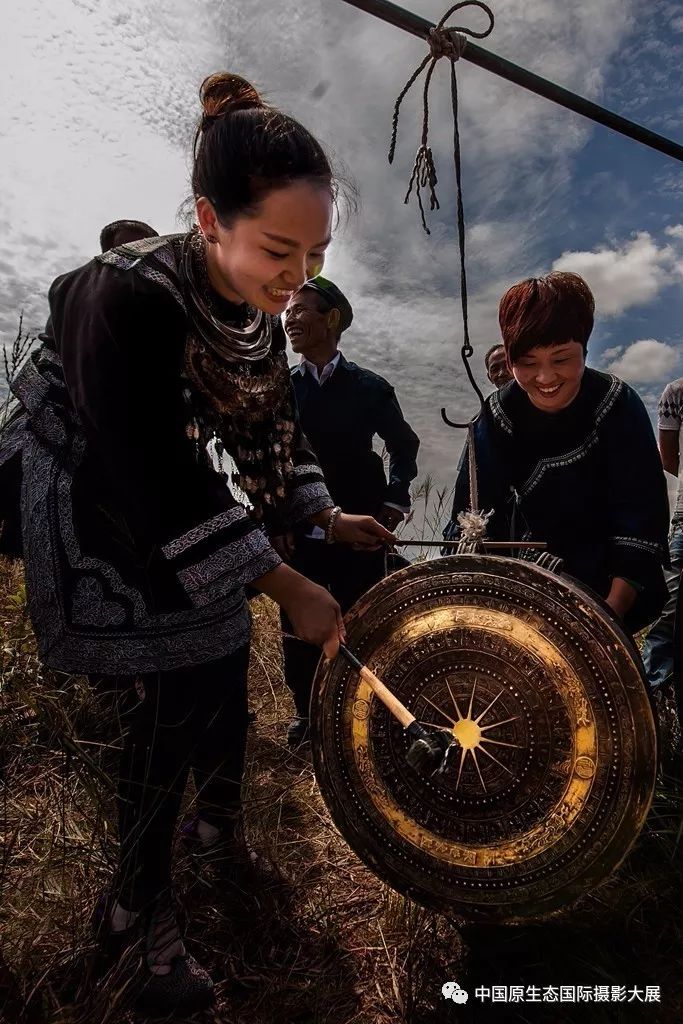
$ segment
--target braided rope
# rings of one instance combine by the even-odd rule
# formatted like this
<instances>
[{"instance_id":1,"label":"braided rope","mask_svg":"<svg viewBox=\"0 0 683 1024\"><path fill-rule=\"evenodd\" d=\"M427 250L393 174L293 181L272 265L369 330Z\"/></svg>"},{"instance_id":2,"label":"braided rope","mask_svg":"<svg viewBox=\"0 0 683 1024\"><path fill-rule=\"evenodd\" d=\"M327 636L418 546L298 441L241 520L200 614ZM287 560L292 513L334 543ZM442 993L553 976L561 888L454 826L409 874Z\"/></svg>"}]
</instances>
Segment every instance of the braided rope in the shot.
<instances>
[{"instance_id":1,"label":"braided rope","mask_svg":"<svg viewBox=\"0 0 683 1024\"><path fill-rule=\"evenodd\" d=\"M436 188L438 180L432 151L428 143L429 125L429 88L437 62L442 58L449 60L451 75L451 94L454 129L453 146L457 199L457 225L460 262L460 292L463 332L461 356L470 385L479 399L480 412L484 405L484 397L474 377L470 364L473 353L469 332L465 223L462 187L462 166L459 129L457 80L455 66L466 48L468 36L480 39L489 35L494 28L494 16L488 5L480 0L462 0L449 9L434 28L430 29L428 38L429 52L411 76L396 100L393 113L391 138L388 157L389 163L393 163L396 149L400 108L404 98L422 73L427 68L423 89L423 117L421 142L416 155L404 203L408 203L414 188L418 204L423 229L429 235L422 194L426 190L429 197L430 210L440 209ZM465 423L457 423L450 420L442 408L441 416L449 426L468 429L468 448L470 488L470 509L475 513L478 505L477 471L473 429L474 419ZM446 28L446 22L455 12L468 7L478 7L488 15L489 25L482 31L477 31L460 25Z\"/></svg>"}]
</instances>

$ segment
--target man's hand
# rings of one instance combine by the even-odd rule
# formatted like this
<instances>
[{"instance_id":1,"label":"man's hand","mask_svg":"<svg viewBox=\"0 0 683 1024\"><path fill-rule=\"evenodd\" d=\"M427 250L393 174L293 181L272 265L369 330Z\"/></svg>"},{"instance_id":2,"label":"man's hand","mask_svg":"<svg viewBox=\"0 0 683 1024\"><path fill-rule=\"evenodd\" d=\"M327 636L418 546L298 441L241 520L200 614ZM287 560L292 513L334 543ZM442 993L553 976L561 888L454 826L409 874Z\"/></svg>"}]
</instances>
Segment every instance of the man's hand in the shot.
<instances>
[{"instance_id":1,"label":"man's hand","mask_svg":"<svg viewBox=\"0 0 683 1024\"><path fill-rule=\"evenodd\" d=\"M405 518L404 514L401 510L386 504L384 504L381 509L378 518L379 522L387 529L393 533L399 525Z\"/></svg>"}]
</instances>

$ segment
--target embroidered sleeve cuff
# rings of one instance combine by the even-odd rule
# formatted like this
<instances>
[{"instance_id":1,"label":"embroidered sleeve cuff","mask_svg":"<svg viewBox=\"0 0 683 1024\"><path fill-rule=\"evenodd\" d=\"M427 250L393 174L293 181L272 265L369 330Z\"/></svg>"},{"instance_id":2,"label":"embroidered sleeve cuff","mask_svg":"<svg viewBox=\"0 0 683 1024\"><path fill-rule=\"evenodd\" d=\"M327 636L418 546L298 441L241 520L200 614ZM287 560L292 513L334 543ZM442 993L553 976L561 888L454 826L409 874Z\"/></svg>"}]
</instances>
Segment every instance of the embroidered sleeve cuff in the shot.
<instances>
[{"instance_id":1,"label":"embroidered sleeve cuff","mask_svg":"<svg viewBox=\"0 0 683 1024\"><path fill-rule=\"evenodd\" d=\"M658 557L661 556L661 545L657 542L641 538L626 536L615 536L611 538L613 544L617 550L622 549L628 551L636 551Z\"/></svg>"},{"instance_id":2,"label":"embroidered sleeve cuff","mask_svg":"<svg viewBox=\"0 0 683 1024\"><path fill-rule=\"evenodd\" d=\"M663 552L660 545L656 542L631 536L615 536L611 538L612 546L610 562L610 576L625 579L637 588L642 587L651 576L653 569L657 570L662 562Z\"/></svg>"},{"instance_id":3,"label":"embroidered sleeve cuff","mask_svg":"<svg viewBox=\"0 0 683 1024\"><path fill-rule=\"evenodd\" d=\"M200 524L163 546L162 552L172 565L182 586L195 607L203 607L233 591L237 590L277 567L282 561L270 544L266 536L253 522L241 506L235 506Z\"/></svg>"},{"instance_id":4,"label":"embroidered sleeve cuff","mask_svg":"<svg viewBox=\"0 0 683 1024\"><path fill-rule=\"evenodd\" d=\"M302 522L319 512L334 505L326 486L321 468L315 462L294 466L290 484L290 497L289 520L292 525Z\"/></svg>"}]
</instances>

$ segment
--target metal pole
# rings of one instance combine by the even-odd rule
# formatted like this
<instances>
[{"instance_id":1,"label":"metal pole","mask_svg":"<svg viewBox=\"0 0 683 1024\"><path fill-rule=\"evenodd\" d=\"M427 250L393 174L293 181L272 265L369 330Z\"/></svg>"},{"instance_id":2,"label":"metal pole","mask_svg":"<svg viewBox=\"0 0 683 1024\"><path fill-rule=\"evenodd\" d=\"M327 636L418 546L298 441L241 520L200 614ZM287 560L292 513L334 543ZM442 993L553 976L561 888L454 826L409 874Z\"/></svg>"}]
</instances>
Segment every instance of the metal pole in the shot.
<instances>
[{"instance_id":1,"label":"metal pole","mask_svg":"<svg viewBox=\"0 0 683 1024\"><path fill-rule=\"evenodd\" d=\"M469 41L461 58L573 111L672 158L683 161L683 146L541 77ZM375 16L416 36L427 39L429 31L436 26L431 22L386 0L343 0L348 4Z\"/></svg>"},{"instance_id":2,"label":"metal pole","mask_svg":"<svg viewBox=\"0 0 683 1024\"><path fill-rule=\"evenodd\" d=\"M546 542L526 541L485 541L481 541L481 546L488 550L497 550L532 549L545 551L548 548ZM394 546L411 546L433 548L452 547L456 547L460 544L460 540L454 541L425 541L418 539L403 540L398 538Z\"/></svg>"}]
</instances>

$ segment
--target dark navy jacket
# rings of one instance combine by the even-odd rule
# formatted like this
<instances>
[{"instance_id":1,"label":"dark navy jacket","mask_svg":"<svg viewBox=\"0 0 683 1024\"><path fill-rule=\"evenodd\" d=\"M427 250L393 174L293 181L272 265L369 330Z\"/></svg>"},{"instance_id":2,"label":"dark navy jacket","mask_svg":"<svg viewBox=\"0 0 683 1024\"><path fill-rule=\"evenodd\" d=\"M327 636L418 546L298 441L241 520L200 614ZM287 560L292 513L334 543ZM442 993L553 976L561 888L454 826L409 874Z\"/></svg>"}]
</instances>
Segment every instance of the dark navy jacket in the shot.
<instances>
[{"instance_id":1,"label":"dark navy jacket","mask_svg":"<svg viewBox=\"0 0 683 1024\"><path fill-rule=\"evenodd\" d=\"M486 528L491 540L526 539L545 541L550 551L564 560L564 571L605 598L614 577L626 579L638 589L638 598L624 622L634 632L656 618L667 595L662 566L667 557L668 503L664 474L648 413L636 392L616 377L586 368L577 398L565 409L551 415L535 409L525 393L514 380L489 397L475 426L479 508L495 511ZM468 458L464 456L459 470L451 519L444 533L447 539L458 538L457 515L470 506Z\"/></svg>"},{"instance_id":2,"label":"dark navy jacket","mask_svg":"<svg viewBox=\"0 0 683 1024\"><path fill-rule=\"evenodd\" d=\"M409 484L416 476L419 439L404 417L393 388L384 378L347 360L342 354L332 375L321 386L307 369L303 374L298 366L291 370L302 429L319 460L332 498L345 512L376 515L385 501L405 508L410 505ZM389 457L389 481L387 481L381 456L373 451L372 442L376 434L384 441Z\"/></svg>"}]
</instances>

